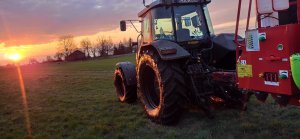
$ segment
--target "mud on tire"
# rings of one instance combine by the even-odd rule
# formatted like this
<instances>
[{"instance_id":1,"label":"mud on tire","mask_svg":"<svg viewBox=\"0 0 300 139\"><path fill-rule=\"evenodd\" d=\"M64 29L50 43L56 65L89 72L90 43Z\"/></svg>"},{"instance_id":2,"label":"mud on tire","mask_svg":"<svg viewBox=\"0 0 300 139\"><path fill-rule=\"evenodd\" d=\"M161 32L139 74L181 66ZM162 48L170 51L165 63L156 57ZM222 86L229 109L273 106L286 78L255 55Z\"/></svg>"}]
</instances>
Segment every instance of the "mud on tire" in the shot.
<instances>
[{"instance_id":1,"label":"mud on tire","mask_svg":"<svg viewBox=\"0 0 300 139\"><path fill-rule=\"evenodd\" d=\"M138 79L138 95L141 101L144 105L144 108L147 115L153 122L160 124L168 125L176 123L180 117L181 111L181 107L179 103L180 99L180 94L185 92L187 90L185 84L184 73L180 66L179 62L173 61L162 61L159 57L155 55L144 54L140 59L138 65L138 69L137 73Z\"/></svg>"}]
</instances>

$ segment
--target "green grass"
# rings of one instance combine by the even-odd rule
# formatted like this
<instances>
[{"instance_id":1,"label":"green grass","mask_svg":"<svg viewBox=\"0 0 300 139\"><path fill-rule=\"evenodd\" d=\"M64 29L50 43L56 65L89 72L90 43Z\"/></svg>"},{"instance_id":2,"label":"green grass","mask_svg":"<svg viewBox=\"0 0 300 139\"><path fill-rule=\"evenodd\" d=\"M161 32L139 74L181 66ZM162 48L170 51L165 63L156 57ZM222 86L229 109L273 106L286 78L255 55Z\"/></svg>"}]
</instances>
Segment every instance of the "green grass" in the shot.
<instances>
[{"instance_id":1,"label":"green grass","mask_svg":"<svg viewBox=\"0 0 300 139\"><path fill-rule=\"evenodd\" d=\"M274 104L272 99L268 100L268 104L261 104L252 98L247 111L243 112L236 110L218 110L214 111L215 119L207 119L204 114L200 112L184 112L181 121L175 126L167 127L154 124L148 120L143 111L143 107L137 103L133 105L118 103L113 86L113 74L115 63L121 61L134 61L134 55L107 59L81 62L39 65L22 68L26 88L33 135L33 138L43 139L66 138L74 139L79 138L126 138L147 138L152 139L157 138L210 139L218 138L221 139L239 139L244 138L255 139L259 138L266 139L270 138L274 139L278 138L295 139L300 137L300 107L294 107L280 108ZM19 87L18 78L16 69L0 69L0 138L26 138L26 130L24 122L22 99Z\"/></svg>"}]
</instances>

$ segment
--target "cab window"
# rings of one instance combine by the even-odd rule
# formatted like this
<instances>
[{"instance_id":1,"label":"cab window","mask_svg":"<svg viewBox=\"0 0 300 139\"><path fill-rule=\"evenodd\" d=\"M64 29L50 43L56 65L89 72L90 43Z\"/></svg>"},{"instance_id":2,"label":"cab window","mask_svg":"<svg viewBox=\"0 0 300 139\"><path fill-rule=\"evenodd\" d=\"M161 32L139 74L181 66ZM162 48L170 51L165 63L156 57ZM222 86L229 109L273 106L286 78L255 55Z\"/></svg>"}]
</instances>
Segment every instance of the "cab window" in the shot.
<instances>
[{"instance_id":1,"label":"cab window","mask_svg":"<svg viewBox=\"0 0 300 139\"><path fill-rule=\"evenodd\" d=\"M152 12L153 20L153 34L154 40L175 40L175 37L173 27L172 14L171 7L160 7L156 9L155 8Z\"/></svg>"},{"instance_id":2,"label":"cab window","mask_svg":"<svg viewBox=\"0 0 300 139\"><path fill-rule=\"evenodd\" d=\"M201 19L202 10L200 10L202 6L196 5L197 6L191 5L188 6L176 6L174 7L175 15L176 28L177 40L179 42L195 40L200 40L204 38L204 29L203 29L205 24Z\"/></svg>"},{"instance_id":3,"label":"cab window","mask_svg":"<svg viewBox=\"0 0 300 139\"><path fill-rule=\"evenodd\" d=\"M151 39L151 27L150 14L148 14L144 17L142 26L143 36L143 42L146 43L150 43Z\"/></svg>"}]
</instances>

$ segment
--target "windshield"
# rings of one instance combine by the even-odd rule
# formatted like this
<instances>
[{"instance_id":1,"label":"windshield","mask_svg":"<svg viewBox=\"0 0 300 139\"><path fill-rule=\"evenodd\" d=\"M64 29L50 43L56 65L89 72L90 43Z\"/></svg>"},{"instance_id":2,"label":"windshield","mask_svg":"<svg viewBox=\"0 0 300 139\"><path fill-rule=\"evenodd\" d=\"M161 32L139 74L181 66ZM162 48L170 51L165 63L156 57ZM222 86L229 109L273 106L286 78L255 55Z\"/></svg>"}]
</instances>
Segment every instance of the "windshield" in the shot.
<instances>
[{"instance_id":1,"label":"windshield","mask_svg":"<svg viewBox=\"0 0 300 139\"><path fill-rule=\"evenodd\" d=\"M204 38L205 30L204 32L205 26L205 22L201 19L202 15L202 10L200 5L194 5L196 6L190 5L188 6L175 6L174 9L175 18L176 26L177 41L179 42L186 41L195 40L199 40Z\"/></svg>"},{"instance_id":2,"label":"windshield","mask_svg":"<svg viewBox=\"0 0 300 139\"><path fill-rule=\"evenodd\" d=\"M173 40L175 41L177 37L177 42L189 41L196 40L200 40L204 38L207 31L206 30L206 25L205 20L202 20L203 14L203 10L202 10L200 5L188 5L186 6L175 6L173 7L174 11L174 15L172 13L172 8L170 7L160 7L152 11L153 23L154 24L153 29L153 35L154 40L162 39L167 40ZM172 17L174 16L174 17L175 18L174 23Z\"/></svg>"}]
</instances>

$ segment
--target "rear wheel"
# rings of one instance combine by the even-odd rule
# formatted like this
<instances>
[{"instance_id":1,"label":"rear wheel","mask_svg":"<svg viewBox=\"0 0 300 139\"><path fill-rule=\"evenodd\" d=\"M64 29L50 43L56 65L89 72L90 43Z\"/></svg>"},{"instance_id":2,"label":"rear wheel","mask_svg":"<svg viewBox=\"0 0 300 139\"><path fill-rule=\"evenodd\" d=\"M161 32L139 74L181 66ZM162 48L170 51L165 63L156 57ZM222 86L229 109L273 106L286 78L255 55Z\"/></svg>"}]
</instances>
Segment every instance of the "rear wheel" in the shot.
<instances>
[{"instance_id":1,"label":"rear wheel","mask_svg":"<svg viewBox=\"0 0 300 139\"><path fill-rule=\"evenodd\" d=\"M140 58L138 66L138 90L140 99L144 105L145 111L148 116L153 122L161 124L172 124L178 121L179 117L180 117L181 107L179 103L180 99L180 94L186 92L185 85L184 73L180 66L179 62L169 61L163 61L155 55L151 55L145 54Z\"/></svg>"},{"instance_id":2,"label":"rear wheel","mask_svg":"<svg viewBox=\"0 0 300 139\"><path fill-rule=\"evenodd\" d=\"M136 85L134 85L130 86L126 84L126 80L123 74L121 69L116 69L115 72L114 83L119 101L125 103L132 103L136 101L137 96L136 89Z\"/></svg>"}]
</instances>

